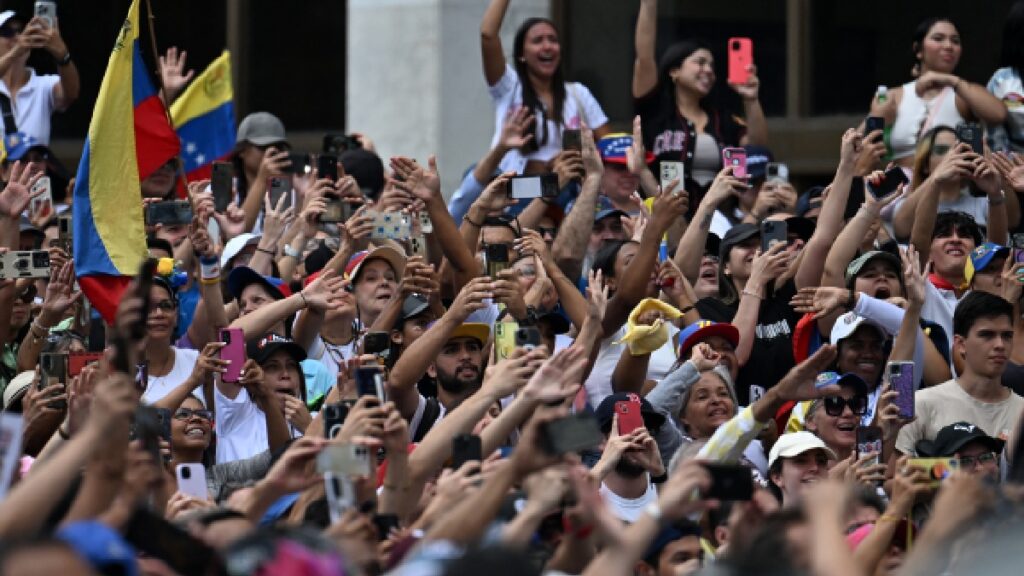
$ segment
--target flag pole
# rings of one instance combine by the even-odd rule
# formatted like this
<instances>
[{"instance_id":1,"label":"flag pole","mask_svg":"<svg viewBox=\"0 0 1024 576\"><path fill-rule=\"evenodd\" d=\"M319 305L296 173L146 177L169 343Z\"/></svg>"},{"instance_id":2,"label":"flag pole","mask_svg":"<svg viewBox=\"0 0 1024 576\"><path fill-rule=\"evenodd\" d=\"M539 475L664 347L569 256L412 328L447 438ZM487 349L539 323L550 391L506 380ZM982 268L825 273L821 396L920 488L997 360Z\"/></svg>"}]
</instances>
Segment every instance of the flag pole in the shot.
<instances>
[{"instance_id":1,"label":"flag pole","mask_svg":"<svg viewBox=\"0 0 1024 576\"><path fill-rule=\"evenodd\" d=\"M160 55L158 51L155 32L155 15L152 9L151 0L146 0L147 16L147 20L150 36L150 42L152 54L157 65L157 84L159 88L160 100L169 124L172 130L174 129L174 124L172 115L170 109L170 102L167 101L168 94L163 84L162 74L160 68ZM182 163L176 161L175 178L176 183L175 186L179 191L185 190L187 195L187 182L184 182L184 175Z\"/></svg>"}]
</instances>

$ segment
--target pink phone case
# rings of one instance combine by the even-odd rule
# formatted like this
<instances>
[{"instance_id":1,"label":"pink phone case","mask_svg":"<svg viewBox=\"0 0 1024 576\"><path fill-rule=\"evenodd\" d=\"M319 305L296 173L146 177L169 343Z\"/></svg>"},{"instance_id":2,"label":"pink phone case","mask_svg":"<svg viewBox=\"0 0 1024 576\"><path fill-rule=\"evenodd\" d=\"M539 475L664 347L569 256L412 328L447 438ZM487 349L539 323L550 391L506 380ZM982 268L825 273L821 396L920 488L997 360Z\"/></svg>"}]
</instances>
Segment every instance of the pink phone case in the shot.
<instances>
[{"instance_id":1,"label":"pink phone case","mask_svg":"<svg viewBox=\"0 0 1024 576\"><path fill-rule=\"evenodd\" d=\"M221 341L227 344L220 351L220 358L231 362L222 376L222 381L234 383L239 381L246 358L244 335L243 331L238 328L227 328L220 331L220 335Z\"/></svg>"},{"instance_id":2,"label":"pink phone case","mask_svg":"<svg viewBox=\"0 0 1024 576\"><path fill-rule=\"evenodd\" d=\"M753 49L751 39L742 37L735 37L729 39L727 44L728 48L728 83L732 85L743 85L749 80L750 74L747 68L753 64Z\"/></svg>"},{"instance_id":3,"label":"pink phone case","mask_svg":"<svg viewBox=\"0 0 1024 576\"><path fill-rule=\"evenodd\" d=\"M722 159L724 167L733 166L733 176L740 178L747 178L747 160L746 151L742 148L726 148L722 150Z\"/></svg>"}]
</instances>

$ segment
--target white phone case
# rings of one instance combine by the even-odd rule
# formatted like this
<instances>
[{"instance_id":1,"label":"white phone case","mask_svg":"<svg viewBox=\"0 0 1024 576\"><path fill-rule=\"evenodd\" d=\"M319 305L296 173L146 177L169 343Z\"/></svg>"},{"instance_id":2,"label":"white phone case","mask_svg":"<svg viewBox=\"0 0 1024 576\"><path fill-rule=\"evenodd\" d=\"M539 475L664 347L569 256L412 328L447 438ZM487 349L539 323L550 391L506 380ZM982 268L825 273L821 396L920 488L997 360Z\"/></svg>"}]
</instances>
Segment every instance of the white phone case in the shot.
<instances>
[{"instance_id":1,"label":"white phone case","mask_svg":"<svg viewBox=\"0 0 1024 576\"><path fill-rule=\"evenodd\" d=\"M206 474L204 465L200 463L189 463L187 464L179 464L176 468L176 474L178 486L178 491L189 496L205 500L209 499L206 478Z\"/></svg>"}]
</instances>

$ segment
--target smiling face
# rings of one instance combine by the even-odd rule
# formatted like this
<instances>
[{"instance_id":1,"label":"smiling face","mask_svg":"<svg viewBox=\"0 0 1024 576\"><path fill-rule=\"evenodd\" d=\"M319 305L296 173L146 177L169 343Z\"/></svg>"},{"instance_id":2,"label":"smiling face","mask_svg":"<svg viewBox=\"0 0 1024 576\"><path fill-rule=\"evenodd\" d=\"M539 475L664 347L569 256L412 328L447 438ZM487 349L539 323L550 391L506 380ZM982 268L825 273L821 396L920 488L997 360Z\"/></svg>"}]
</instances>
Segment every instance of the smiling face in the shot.
<instances>
[{"instance_id":1,"label":"smiling face","mask_svg":"<svg viewBox=\"0 0 1024 576\"><path fill-rule=\"evenodd\" d=\"M171 441L172 453L176 450L201 451L206 449L211 443L213 422L198 415L194 411L201 411L205 409L200 401L190 395L181 405L171 421Z\"/></svg>"},{"instance_id":2,"label":"smiling face","mask_svg":"<svg viewBox=\"0 0 1024 576\"><path fill-rule=\"evenodd\" d=\"M704 255L701 260L697 282L693 286L697 298L714 297L718 295L718 279L719 257L711 255Z\"/></svg>"},{"instance_id":3,"label":"smiling face","mask_svg":"<svg viewBox=\"0 0 1024 576\"><path fill-rule=\"evenodd\" d=\"M885 358L884 349L884 340L878 330L872 326L862 323L849 337L839 341L837 363L840 374L853 373L859 376L872 388L877 382L880 376Z\"/></svg>"},{"instance_id":4,"label":"smiling face","mask_svg":"<svg viewBox=\"0 0 1024 576\"><path fill-rule=\"evenodd\" d=\"M712 372L705 372L693 386L688 403L683 409L681 416L691 437L698 440L710 438L720 425L728 421L735 413L735 406L726 384L718 375Z\"/></svg>"},{"instance_id":5,"label":"smiling face","mask_svg":"<svg viewBox=\"0 0 1024 576\"><path fill-rule=\"evenodd\" d=\"M821 400L819 405L806 424L808 430L814 433L828 446L841 455L848 453L856 445L856 430L861 418L847 405L843 406L842 413L838 416L832 416L828 414ZM844 387L838 396L848 401L855 396L855 390Z\"/></svg>"},{"instance_id":6,"label":"smiling face","mask_svg":"<svg viewBox=\"0 0 1024 576\"><path fill-rule=\"evenodd\" d=\"M864 265L855 277L854 290L867 294L875 298L884 300L894 296L904 296L899 280L899 271L893 268L888 262L875 258Z\"/></svg>"},{"instance_id":7,"label":"smiling face","mask_svg":"<svg viewBox=\"0 0 1024 576\"><path fill-rule=\"evenodd\" d=\"M714 58L710 51L700 47L682 61L680 65L669 72L674 84L677 88L696 93L700 97L708 95L713 88L716 78L714 70Z\"/></svg>"},{"instance_id":8,"label":"smiling face","mask_svg":"<svg viewBox=\"0 0 1024 576\"><path fill-rule=\"evenodd\" d=\"M752 262L756 252L760 247L761 241L760 236L756 235L732 247L729 252L725 270L726 274L734 278L746 281L750 275Z\"/></svg>"},{"instance_id":9,"label":"smiling face","mask_svg":"<svg viewBox=\"0 0 1024 576\"><path fill-rule=\"evenodd\" d=\"M530 73L540 78L550 79L556 72L560 63L560 44L557 32L550 23L542 21L532 25L526 33L523 41L522 56Z\"/></svg>"},{"instance_id":10,"label":"smiling face","mask_svg":"<svg viewBox=\"0 0 1024 576\"><path fill-rule=\"evenodd\" d=\"M778 471L770 474L772 480L781 490L784 496L784 504L798 500L806 488L815 483L826 479L828 471L828 454L823 450L816 448L804 452L793 457L780 459L781 467Z\"/></svg>"},{"instance_id":11,"label":"smiling face","mask_svg":"<svg viewBox=\"0 0 1024 576\"><path fill-rule=\"evenodd\" d=\"M922 71L933 71L945 73L951 73L956 67L961 56L962 50L960 35L955 26L947 21L939 21L932 25L922 42L918 47L917 56L922 63Z\"/></svg>"},{"instance_id":12,"label":"smiling face","mask_svg":"<svg viewBox=\"0 0 1024 576\"><path fill-rule=\"evenodd\" d=\"M379 258L374 258L363 263L354 284L356 301L359 307L360 312L371 318L375 319L385 307L397 290L398 286L397 274L388 262Z\"/></svg>"}]
</instances>

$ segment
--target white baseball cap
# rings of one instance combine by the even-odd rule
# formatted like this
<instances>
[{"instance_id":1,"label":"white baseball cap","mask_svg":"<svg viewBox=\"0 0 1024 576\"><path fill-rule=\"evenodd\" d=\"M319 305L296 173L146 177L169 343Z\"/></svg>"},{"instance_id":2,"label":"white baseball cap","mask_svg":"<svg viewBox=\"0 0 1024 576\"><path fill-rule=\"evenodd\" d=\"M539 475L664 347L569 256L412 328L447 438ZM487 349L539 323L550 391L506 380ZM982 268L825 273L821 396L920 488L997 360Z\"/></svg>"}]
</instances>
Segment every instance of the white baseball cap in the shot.
<instances>
[{"instance_id":1,"label":"white baseball cap","mask_svg":"<svg viewBox=\"0 0 1024 576\"><path fill-rule=\"evenodd\" d=\"M232 259L247 246L251 244L257 244L262 236L251 233L243 233L229 240L224 247L221 258L221 267L225 268Z\"/></svg>"},{"instance_id":2,"label":"white baseball cap","mask_svg":"<svg viewBox=\"0 0 1024 576\"><path fill-rule=\"evenodd\" d=\"M9 20L15 16L15 12L10 10L5 10L7 11L0 12L0 26L2 26Z\"/></svg>"},{"instance_id":3,"label":"white baseball cap","mask_svg":"<svg viewBox=\"0 0 1024 576\"><path fill-rule=\"evenodd\" d=\"M804 431L787 433L780 436L770 451L768 463L770 469L778 458L792 458L810 450L821 449L832 459L837 459L836 454L829 448L825 444L820 438L810 432Z\"/></svg>"},{"instance_id":4,"label":"white baseball cap","mask_svg":"<svg viewBox=\"0 0 1024 576\"><path fill-rule=\"evenodd\" d=\"M835 345L840 341L852 335L862 324L866 324L878 330L883 340L888 336L887 332L879 325L875 322L859 315L851 311L844 314L837 318L833 326L830 337L830 342Z\"/></svg>"}]
</instances>

